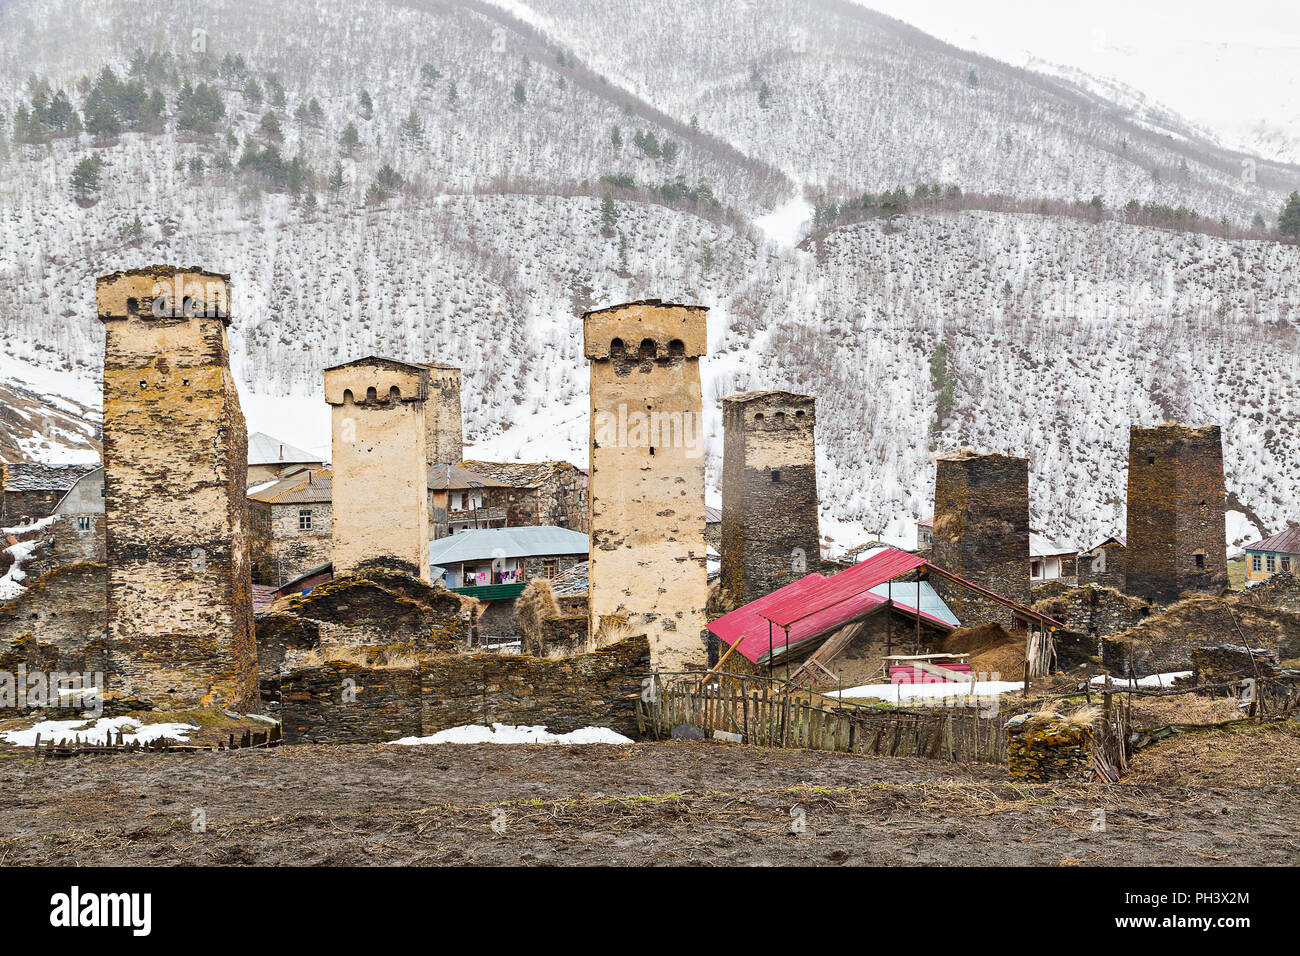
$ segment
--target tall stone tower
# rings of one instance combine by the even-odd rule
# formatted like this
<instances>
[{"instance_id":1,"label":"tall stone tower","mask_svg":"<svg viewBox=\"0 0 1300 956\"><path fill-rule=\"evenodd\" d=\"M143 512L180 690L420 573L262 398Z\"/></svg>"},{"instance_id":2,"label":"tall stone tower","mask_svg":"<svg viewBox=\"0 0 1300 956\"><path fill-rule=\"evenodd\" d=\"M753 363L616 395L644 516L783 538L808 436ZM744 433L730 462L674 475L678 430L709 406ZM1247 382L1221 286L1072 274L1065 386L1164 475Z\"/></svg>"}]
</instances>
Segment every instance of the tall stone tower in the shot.
<instances>
[{"instance_id":1,"label":"tall stone tower","mask_svg":"<svg viewBox=\"0 0 1300 956\"><path fill-rule=\"evenodd\" d=\"M428 461L426 403L432 386L430 368L372 356L324 370L325 401L332 407L332 464L333 470L332 559L336 575L375 567L396 570L429 580Z\"/></svg>"},{"instance_id":2,"label":"tall stone tower","mask_svg":"<svg viewBox=\"0 0 1300 956\"><path fill-rule=\"evenodd\" d=\"M426 449L429 466L459 464L463 458L463 440L461 382L461 369L455 366L436 363L429 363L424 366L429 372L429 394L425 404L426 428Z\"/></svg>"},{"instance_id":3,"label":"tall stone tower","mask_svg":"<svg viewBox=\"0 0 1300 956\"><path fill-rule=\"evenodd\" d=\"M591 363L590 521L589 598L593 632L605 618L625 619L634 633L644 632L649 640L654 668L673 671L703 666L708 662L704 631L707 588L704 499L705 440L698 359L707 349L706 308L646 300L588 312L584 317L585 354Z\"/></svg>"},{"instance_id":4,"label":"tall stone tower","mask_svg":"<svg viewBox=\"0 0 1300 956\"><path fill-rule=\"evenodd\" d=\"M958 453L937 458L935 500L931 562L1005 598L1027 605L1030 601L1030 527L1027 459L999 454L978 454L968 448ZM965 624L1010 620L1010 614L999 605L982 600L963 588L948 587L941 580L931 580Z\"/></svg>"},{"instance_id":5,"label":"tall stone tower","mask_svg":"<svg viewBox=\"0 0 1300 956\"><path fill-rule=\"evenodd\" d=\"M724 443L722 522L722 586L736 603L748 603L799 578L820 564L819 505L815 459L815 398L782 391L740 393L723 399Z\"/></svg>"},{"instance_id":6,"label":"tall stone tower","mask_svg":"<svg viewBox=\"0 0 1300 956\"><path fill-rule=\"evenodd\" d=\"M247 430L229 365L230 276L162 265L103 275L96 282L97 313L105 328L103 391L103 441L110 688L172 707L213 705L241 709L257 704L257 654L253 630L246 489Z\"/></svg>"},{"instance_id":7,"label":"tall stone tower","mask_svg":"<svg viewBox=\"0 0 1300 956\"><path fill-rule=\"evenodd\" d=\"M1221 434L1219 426L1197 428L1176 424L1165 424L1153 428L1131 427L1128 484L1126 592L1155 603L1173 603L1183 591L1216 590L1227 585L1225 508L1226 494Z\"/></svg>"}]
</instances>

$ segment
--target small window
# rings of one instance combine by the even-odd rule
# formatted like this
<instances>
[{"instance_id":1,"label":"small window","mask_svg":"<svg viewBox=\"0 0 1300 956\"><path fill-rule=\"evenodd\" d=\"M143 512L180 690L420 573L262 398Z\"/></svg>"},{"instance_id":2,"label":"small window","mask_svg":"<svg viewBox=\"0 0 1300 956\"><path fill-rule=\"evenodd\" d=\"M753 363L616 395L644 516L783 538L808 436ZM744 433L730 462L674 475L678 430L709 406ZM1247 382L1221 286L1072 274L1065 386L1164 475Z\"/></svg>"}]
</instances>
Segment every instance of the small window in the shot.
<instances>
[{"instance_id":1,"label":"small window","mask_svg":"<svg viewBox=\"0 0 1300 956\"><path fill-rule=\"evenodd\" d=\"M93 522L91 518L87 516L77 517L77 525L78 531L82 532L91 531Z\"/></svg>"},{"instance_id":2,"label":"small window","mask_svg":"<svg viewBox=\"0 0 1300 956\"><path fill-rule=\"evenodd\" d=\"M556 577L559 573L559 560L556 558L548 558L543 560L543 573L546 578L550 579Z\"/></svg>"},{"instance_id":3,"label":"small window","mask_svg":"<svg viewBox=\"0 0 1300 956\"><path fill-rule=\"evenodd\" d=\"M773 483L777 483L781 482L781 471L778 469L773 469L771 472L771 480Z\"/></svg>"},{"instance_id":4,"label":"small window","mask_svg":"<svg viewBox=\"0 0 1300 956\"><path fill-rule=\"evenodd\" d=\"M1262 555L1256 554L1251 557L1252 565L1252 570L1259 573L1262 569Z\"/></svg>"},{"instance_id":5,"label":"small window","mask_svg":"<svg viewBox=\"0 0 1300 956\"><path fill-rule=\"evenodd\" d=\"M1266 558L1266 569L1269 574L1274 573L1276 569L1276 561L1275 556L1270 554Z\"/></svg>"},{"instance_id":6,"label":"small window","mask_svg":"<svg viewBox=\"0 0 1300 956\"><path fill-rule=\"evenodd\" d=\"M299 512L299 531L305 531L312 530L313 515L311 509L301 509Z\"/></svg>"},{"instance_id":7,"label":"small window","mask_svg":"<svg viewBox=\"0 0 1300 956\"><path fill-rule=\"evenodd\" d=\"M1033 561L1031 564L1031 578L1038 578L1042 576L1042 564L1038 561Z\"/></svg>"},{"instance_id":8,"label":"small window","mask_svg":"<svg viewBox=\"0 0 1300 956\"><path fill-rule=\"evenodd\" d=\"M1155 456L1148 456L1147 461L1148 465L1155 465Z\"/></svg>"},{"instance_id":9,"label":"small window","mask_svg":"<svg viewBox=\"0 0 1300 956\"><path fill-rule=\"evenodd\" d=\"M1205 567L1205 555L1202 553L1197 553L1194 555L1195 565L1198 570L1203 570Z\"/></svg>"},{"instance_id":10,"label":"small window","mask_svg":"<svg viewBox=\"0 0 1300 956\"><path fill-rule=\"evenodd\" d=\"M1280 560L1280 570L1285 573L1289 573L1291 570L1291 561L1289 556L1283 556Z\"/></svg>"}]
</instances>

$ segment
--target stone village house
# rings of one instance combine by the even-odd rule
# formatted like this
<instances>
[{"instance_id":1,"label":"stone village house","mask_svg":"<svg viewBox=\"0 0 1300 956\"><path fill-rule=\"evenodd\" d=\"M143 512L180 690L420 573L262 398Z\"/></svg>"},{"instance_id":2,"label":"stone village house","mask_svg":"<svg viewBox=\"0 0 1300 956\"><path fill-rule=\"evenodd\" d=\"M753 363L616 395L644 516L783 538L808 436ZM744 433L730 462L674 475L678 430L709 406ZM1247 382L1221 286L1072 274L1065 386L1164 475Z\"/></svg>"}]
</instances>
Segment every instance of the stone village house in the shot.
<instances>
[{"instance_id":1,"label":"stone village house","mask_svg":"<svg viewBox=\"0 0 1300 956\"><path fill-rule=\"evenodd\" d=\"M508 489L503 496L507 527L548 525L588 533L588 511L589 477L587 471L565 461L529 462L495 462L468 460L461 463L465 469Z\"/></svg>"},{"instance_id":2,"label":"stone village house","mask_svg":"<svg viewBox=\"0 0 1300 956\"><path fill-rule=\"evenodd\" d=\"M1266 580L1279 572L1295 574L1300 570L1300 526L1294 526L1282 532L1245 546L1246 558L1246 583L1254 583Z\"/></svg>"},{"instance_id":3,"label":"stone village house","mask_svg":"<svg viewBox=\"0 0 1300 956\"><path fill-rule=\"evenodd\" d=\"M331 560L332 504L332 473L329 469L317 470L306 469L282 479L270 481L251 489L248 496L252 569L254 584L278 587Z\"/></svg>"}]
</instances>

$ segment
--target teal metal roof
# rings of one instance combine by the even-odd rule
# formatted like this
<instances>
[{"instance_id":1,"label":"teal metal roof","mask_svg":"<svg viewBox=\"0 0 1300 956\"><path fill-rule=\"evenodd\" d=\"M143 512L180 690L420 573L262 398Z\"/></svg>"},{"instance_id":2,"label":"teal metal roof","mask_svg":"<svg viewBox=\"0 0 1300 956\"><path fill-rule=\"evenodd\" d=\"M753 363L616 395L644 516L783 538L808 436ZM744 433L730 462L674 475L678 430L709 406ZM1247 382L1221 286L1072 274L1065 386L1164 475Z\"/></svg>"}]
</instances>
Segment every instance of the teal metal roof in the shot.
<instances>
[{"instance_id":1,"label":"teal metal roof","mask_svg":"<svg viewBox=\"0 0 1300 956\"><path fill-rule=\"evenodd\" d=\"M956 627L960 627L960 621L946 603L934 590L929 582L920 582L920 611ZM871 593L888 598L892 595L894 603L914 610L917 602L917 582L908 582L896 581L871 588Z\"/></svg>"},{"instance_id":2,"label":"teal metal roof","mask_svg":"<svg viewBox=\"0 0 1300 956\"><path fill-rule=\"evenodd\" d=\"M553 526L527 526L521 527L468 530L430 542L429 548L430 564L445 568L461 562L510 558L563 555L587 555L589 545L587 535L567 529Z\"/></svg>"}]
</instances>

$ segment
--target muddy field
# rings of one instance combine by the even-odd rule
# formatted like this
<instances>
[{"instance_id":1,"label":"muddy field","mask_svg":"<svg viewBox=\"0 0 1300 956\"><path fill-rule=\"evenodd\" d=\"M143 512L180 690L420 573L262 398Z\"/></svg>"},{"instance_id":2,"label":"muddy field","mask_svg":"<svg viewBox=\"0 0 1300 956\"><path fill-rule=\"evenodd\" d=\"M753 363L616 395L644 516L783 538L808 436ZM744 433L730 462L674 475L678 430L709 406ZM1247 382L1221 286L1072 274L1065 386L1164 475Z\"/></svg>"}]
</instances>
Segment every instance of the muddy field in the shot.
<instances>
[{"instance_id":1,"label":"muddy field","mask_svg":"<svg viewBox=\"0 0 1300 956\"><path fill-rule=\"evenodd\" d=\"M1180 775L1179 760L1150 761L1151 771L1119 786L1012 784L1003 767L752 748L688 741L617 746L310 746L223 753L86 757L39 761L13 754L0 757L0 865L83 864L743 864L1237 864L1293 865L1300 860L1293 834L1300 828L1294 731L1264 729L1240 736L1240 746L1257 760L1282 742L1285 755L1276 775L1256 773L1244 789L1234 783L1232 758L1220 759L1220 772Z\"/></svg>"}]
</instances>

